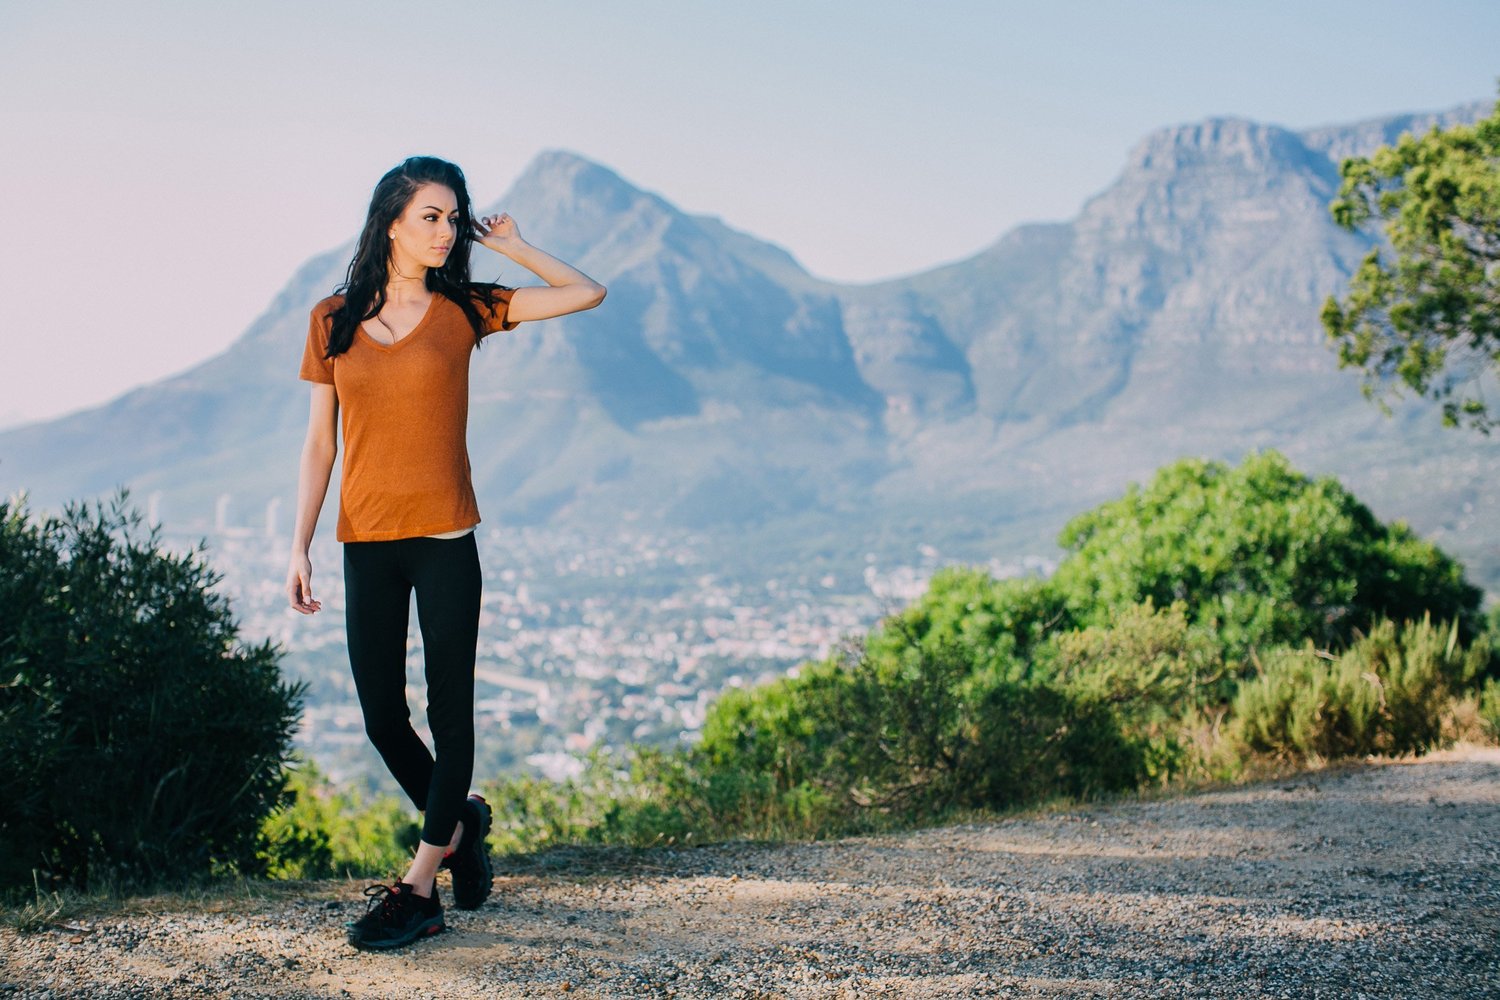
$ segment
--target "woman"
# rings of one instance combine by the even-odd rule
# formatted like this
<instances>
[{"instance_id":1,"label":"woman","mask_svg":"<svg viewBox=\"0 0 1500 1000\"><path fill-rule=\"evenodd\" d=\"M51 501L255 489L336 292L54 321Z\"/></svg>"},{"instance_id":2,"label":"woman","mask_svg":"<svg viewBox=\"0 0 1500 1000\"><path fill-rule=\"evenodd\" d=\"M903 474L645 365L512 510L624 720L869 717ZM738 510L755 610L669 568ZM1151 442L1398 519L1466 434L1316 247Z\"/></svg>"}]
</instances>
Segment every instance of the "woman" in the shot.
<instances>
[{"instance_id":1,"label":"woman","mask_svg":"<svg viewBox=\"0 0 1500 1000\"><path fill-rule=\"evenodd\" d=\"M486 845L491 813L481 796L467 796L474 759L473 694L481 579L473 530L479 521L465 441L470 353L488 333L596 307L607 294L603 285L524 241L508 214L474 219L463 174L456 165L431 157L410 157L378 182L344 284L313 308L299 377L313 383L309 423L300 466L296 521L286 586L291 607L308 616L322 609L312 592L309 547L330 480L340 416L345 447L336 538L343 543L349 659L368 735L403 790L425 814L418 850L405 876L392 885L371 886L369 912L348 928L351 943L364 948L393 948L445 929L435 878L439 866L451 869L455 904L472 910L486 899L492 882ZM410 726L405 692L406 640L411 593L415 592L423 642L433 754ZM548 286L515 288L470 282L470 247L475 240L537 274Z\"/></svg>"}]
</instances>

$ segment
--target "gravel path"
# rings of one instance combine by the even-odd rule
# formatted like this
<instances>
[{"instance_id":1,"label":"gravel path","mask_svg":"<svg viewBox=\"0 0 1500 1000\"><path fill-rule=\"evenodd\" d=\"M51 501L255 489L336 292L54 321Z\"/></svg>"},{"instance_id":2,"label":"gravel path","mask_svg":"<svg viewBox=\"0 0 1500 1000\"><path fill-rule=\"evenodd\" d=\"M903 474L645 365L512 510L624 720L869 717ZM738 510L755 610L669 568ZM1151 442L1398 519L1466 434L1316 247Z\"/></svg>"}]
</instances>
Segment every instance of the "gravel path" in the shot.
<instances>
[{"instance_id":1,"label":"gravel path","mask_svg":"<svg viewBox=\"0 0 1500 1000\"><path fill-rule=\"evenodd\" d=\"M482 910L446 912L450 931L392 954L366 955L346 946L342 924L364 911L359 883L306 885L306 895L237 901L224 911L168 899L136 901L110 913L26 935L0 929L0 998L227 997L952 997L1500 997L1500 748L1466 747L1413 760L1373 760L1235 788L892 836L784 846L734 845L686 850L558 853L531 869L506 869Z\"/></svg>"}]
</instances>

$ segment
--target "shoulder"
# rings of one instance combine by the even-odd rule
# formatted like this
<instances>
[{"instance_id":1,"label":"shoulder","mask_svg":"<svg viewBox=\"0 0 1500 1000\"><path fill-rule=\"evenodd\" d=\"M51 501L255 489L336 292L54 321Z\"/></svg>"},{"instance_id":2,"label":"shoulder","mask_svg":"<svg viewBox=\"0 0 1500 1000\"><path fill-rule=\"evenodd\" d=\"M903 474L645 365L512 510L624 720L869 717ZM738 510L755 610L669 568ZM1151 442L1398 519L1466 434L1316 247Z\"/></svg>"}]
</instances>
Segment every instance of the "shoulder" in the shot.
<instances>
[{"instance_id":1,"label":"shoulder","mask_svg":"<svg viewBox=\"0 0 1500 1000\"><path fill-rule=\"evenodd\" d=\"M344 306L345 296L338 294L334 294L321 299L313 305L310 311L309 336L318 338L325 346L331 335L333 324L333 316Z\"/></svg>"},{"instance_id":2,"label":"shoulder","mask_svg":"<svg viewBox=\"0 0 1500 1000\"><path fill-rule=\"evenodd\" d=\"M498 329L512 329L515 324L508 322L506 318L511 297L516 289L501 284L485 282L468 282L458 294L468 296L470 308L477 312L483 328L483 335Z\"/></svg>"},{"instance_id":3,"label":"shoulder","mask_svg":"<svg viewBox=\"0 0 1500 1000\"><path fill-rule=\"evenodd\" d=\"M516 324L508 319L508 310L515 288L495 283L471 283L468 287L475 307L480 313L485 326L486 333L498 330L512 330Z\"/></svg>"},{"instance_id":4,"label":"shoulder","mask_svg":"<svg viewBox=\"0 0 1500 1000\"><path fill-rule=\"evenodd\" d=\"M483 303L491 301L498 296L505 300L514 289L500 284L487 282L470 282L464 287L470 298L478 302Z\"/></svg>"},{"instance_id":5,"label":"shoulder","mask_svg":"<svg viewBox=\"0 0 1500 1000\"><path fill-rule=\"evenodd\" d=\"M311 312L312 318L325 318L342 308L346 298L340 294L333 294L322 299L313 305Z\"/></svg>"}]
</instances>

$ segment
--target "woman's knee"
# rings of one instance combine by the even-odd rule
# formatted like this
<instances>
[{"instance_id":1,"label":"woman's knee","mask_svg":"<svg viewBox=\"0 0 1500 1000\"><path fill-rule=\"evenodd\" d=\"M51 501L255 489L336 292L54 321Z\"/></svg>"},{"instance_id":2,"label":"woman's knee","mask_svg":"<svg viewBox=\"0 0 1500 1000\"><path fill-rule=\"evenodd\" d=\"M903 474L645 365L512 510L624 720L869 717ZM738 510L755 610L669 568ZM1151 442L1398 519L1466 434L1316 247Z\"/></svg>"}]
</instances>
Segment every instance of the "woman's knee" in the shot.
<instances>
[{"instance_id":1,"label":"woman's knee","mask_svg":"<svg viewBox=\"0 0 1500 1000\"><path fill-rule=\"evenodd\" d=\"M377 717L365 716L365 732L371 743L378 749L399 745L416 735L410 724L409 714L385 715Z\"/></svg>"},{"instance_id":2,"label":"woman's knee","mask_svg":"<svg viewBox=\"0 0 1500 1000\"><path fill-rule=\"evenodd\" d=\"M475 747L475 731L471 715L467 720L457 719L450 722L439 722L429 717L429 727L432 733L435 756L454 755L460 757L472 757Z\"/></svg>"}]
</instances>

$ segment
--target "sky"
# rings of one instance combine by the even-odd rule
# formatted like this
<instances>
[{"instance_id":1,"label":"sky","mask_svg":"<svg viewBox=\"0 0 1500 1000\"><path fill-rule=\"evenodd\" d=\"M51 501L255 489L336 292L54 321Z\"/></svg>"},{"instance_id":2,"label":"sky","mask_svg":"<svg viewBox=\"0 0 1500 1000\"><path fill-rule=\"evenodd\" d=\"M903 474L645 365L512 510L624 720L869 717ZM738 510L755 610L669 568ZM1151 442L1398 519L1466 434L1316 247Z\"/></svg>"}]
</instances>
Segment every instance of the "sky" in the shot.
<instances>
[{"instance_id":1,"label":"sky","mask_svg":"<svg viewBox=\"0 0 1500 1000\"><path fill-rule=\"evenodd\" d=\"M1132 145L1159 127L1229 114L1301 129L1495 98L1500 77L1500 5L1490 0L1259 2L912 0L676 0L512 2L341 0L0 2L0 427L63 415L188 368L222 351L252 323L303 261L353 238L378 176L408 154L438 154L463 166L477 208L491 207L541 150L568 149L689 212L707 214L787 250L816 276L854 284L914 273L973 254L1022 222L1067 219L1118 174Z\"/></svg>"}]
</instances>

